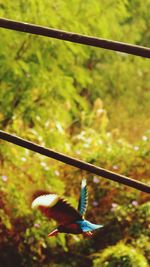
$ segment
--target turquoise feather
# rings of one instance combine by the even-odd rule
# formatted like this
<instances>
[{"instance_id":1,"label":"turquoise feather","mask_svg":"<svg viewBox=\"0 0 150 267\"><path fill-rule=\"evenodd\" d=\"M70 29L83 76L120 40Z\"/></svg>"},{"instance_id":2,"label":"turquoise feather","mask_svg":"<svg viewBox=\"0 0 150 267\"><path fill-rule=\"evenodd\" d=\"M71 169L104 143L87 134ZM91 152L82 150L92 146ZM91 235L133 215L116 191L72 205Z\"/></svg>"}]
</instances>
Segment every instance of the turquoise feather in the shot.
<instances>
[{"instance_id":1,"label":"turquoise feather","mask_svg":"<svg viewBox=\"0 0 150 267\"><path fill-rule=\"evenodd\" d=\"M87 232L95 230L100 228L104 226L102 225L94 224L86 220L81 220L83 221L77 221L76 223L79 225L83 232Z\"/></svg>"},{"instance_id":2,"label":"turquoise feather","mask_svg":"<svg viewBox=\"0 0 150 267\"><path fill-rule=\"evenodd\" d=\"M84 237L89 237L93 235L93 231L102 227L104 227L102 225L98 224L94 224L84 219L84 216L87 208L88 200L88 193L87 188L86 179L83 179L81 185L80 199L79 200L78 210L77 210L72 206L63 198L62 198L55 194L52 194L45 192L38 194L32 203L32 208L39 208L44 215L50 219L52 218L52 219L56 220L59 224L57 228L48 235L49 237L57 235L58 233L83 234Z\"/></svg>"},{"instance_id":3,"label":"turquoise feather","mask_svg":"<svg viewBox=\"0 0 150 267\"><path fill-rule=\"evenodd\" d=\"M81 190L80 197L79 201L78 210L82 216L84 216L87 208L88 202L88 195L87 186L86 179L83 179L81 185Z\"/></svg>"}]
</instances>

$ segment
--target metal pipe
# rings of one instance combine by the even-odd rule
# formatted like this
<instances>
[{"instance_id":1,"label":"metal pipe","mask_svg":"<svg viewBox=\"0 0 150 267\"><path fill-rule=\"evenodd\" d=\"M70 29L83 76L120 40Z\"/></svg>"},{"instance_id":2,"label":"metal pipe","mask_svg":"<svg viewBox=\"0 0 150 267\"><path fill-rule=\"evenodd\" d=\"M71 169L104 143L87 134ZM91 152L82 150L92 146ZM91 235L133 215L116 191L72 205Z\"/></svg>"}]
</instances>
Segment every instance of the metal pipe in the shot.
<instances>
[{"instance_id":1,"label":"metal pipe","mask_svg":"<svg viewBox=\"0 0 150 267\"><path fill-rule=\"evenodd\" d=\"M139 181L127 177L123 175L117 174L115 173L91 164L77 159L55 151L47 148L45 148L32 142L26 140L11 134L5 132L0 130L0 139L2 139L9 142L28 149L46 156L57 160L67 164L78 168L92 173L110 180L120 183L139 190L150 194L150 186L143 183Z\"/></svg>"},{"instance_id":2,"label":"metal pipe","mask_svg":"<svg viewBox=\"0 0 150 267\"><path fill-rule=\"evenodd\" d=\"M71 32L62 31L57 29L50 28L32 24L12 20L3 18L0 18L0 27L17 31L25 32L38 35L45 36L49 37L63 40L86 45L91 46L103 48L105 49L117 51L125 53L143 57L148 58L150 58L150 48L145 47L141 46L133 45L127 43L119 42L111 40L99 38L96 37L83 35Z\"/></svg>"}]
</instances>

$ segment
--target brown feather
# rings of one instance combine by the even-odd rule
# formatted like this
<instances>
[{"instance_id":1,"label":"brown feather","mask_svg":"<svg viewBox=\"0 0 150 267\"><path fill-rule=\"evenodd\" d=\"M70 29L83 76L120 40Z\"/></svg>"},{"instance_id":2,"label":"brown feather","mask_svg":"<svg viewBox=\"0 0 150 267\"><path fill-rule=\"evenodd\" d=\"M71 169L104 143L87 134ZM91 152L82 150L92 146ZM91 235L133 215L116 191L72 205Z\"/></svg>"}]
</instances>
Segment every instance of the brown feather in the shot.
<instances>
[{"instance_id":1,"label":"brown feather","mask_svg":"<svg viewBox=\"0 0 150 267\"><path fill-rule=\"evenodd\" d=\"M65 199L58 197L58 199L54 205L52 206L48 206L40 205L39 203L38 207L40 210L47 218L56 220L59 224L63 225L72 223L78 220L82 220L82 216L72 205L68 203Z\"/></svg>"}]
</instances>

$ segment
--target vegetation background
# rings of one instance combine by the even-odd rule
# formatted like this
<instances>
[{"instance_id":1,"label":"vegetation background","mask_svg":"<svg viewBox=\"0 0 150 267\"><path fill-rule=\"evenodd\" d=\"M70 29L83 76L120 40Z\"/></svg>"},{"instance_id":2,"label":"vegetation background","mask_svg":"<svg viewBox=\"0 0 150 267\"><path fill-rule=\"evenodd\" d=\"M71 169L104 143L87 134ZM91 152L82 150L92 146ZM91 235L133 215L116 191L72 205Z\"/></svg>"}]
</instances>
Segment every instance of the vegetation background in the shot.
<instances>
[{"instance_id":1,"label":"vegetation background","mask_svg":"<svg viewBox=\"0 0 150 267\"><path fill-rule=\"evenodd\" d=\"M150 100L150 63L148 59L86 46L4 29L0 29L0 128L4 130L45 146L108 169L134 178L150 184L150 118L149 114ZM99 267L103 266L112 267L148 267L150 263L150 199L148 195L138 191L79 170L61 163L0 140L0 267L25 266L61 267L66 266ZM146 46L150 46L150 0L107 0L103 1L59 0L52 1L46 0L0 0L0 16L16 20L43 25L69 31ZM31 196L34 190L44 189L66 196L75 207L79 197L80 184L82 177L86 177L88 181L89 193L89 205L86 218L94 222L104 224L103 228L96 232L93 238L85 239L81 237L61 234L54 238L48 238L47 233L54 228L55 222L48 222L40 213L31 211Z\"/></svg>"}]
</instances>

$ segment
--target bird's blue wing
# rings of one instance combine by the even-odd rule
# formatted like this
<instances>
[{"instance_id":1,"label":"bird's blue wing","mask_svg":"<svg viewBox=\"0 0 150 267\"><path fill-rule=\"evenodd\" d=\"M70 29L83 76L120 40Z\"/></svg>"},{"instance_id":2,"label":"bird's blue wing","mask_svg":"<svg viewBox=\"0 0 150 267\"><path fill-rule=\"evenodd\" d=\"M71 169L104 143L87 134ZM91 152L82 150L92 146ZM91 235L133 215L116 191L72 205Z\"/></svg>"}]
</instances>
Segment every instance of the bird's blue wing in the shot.
<instances>
[{"instance_id":1,"label":"bird's blue wing","mask_svg":"<svg viewBox=\"0 0 150 267\"><path fill-rule=\"evenodd\" d=\"M81 190L79 202L78 209L79 213L84 217L88 203L88 195L87 186L86 179L83 179L81 185Z\"/></svg>"}]
</instances>

